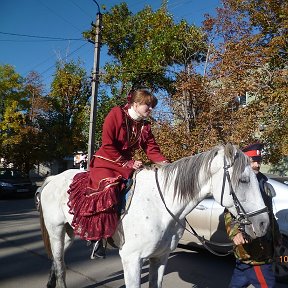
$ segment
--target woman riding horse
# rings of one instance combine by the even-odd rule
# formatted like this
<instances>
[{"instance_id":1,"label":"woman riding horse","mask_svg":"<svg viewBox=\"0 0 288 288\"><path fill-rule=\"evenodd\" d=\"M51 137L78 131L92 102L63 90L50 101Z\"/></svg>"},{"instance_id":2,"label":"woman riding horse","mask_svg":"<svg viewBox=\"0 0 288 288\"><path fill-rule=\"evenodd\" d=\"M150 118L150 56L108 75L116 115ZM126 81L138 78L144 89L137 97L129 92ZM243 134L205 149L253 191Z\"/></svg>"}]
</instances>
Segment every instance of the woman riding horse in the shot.
<instances>
[{"instance_id":1,"label":"woman riding horse","mask_svg":"<svg viewBox=\"0 0 288 288\"><path fill-rule=\"evenodd\" d=\"M124 180L132 176L133 171L142 167L142 162L132 158L136 150L142 148L150 160L155 163L160 164L167 162L167 159L161 154L160 149L153 136L150 123L146 119L157 104L157 98L145 89L139 89L131 92L128 96L128 103L124 106L118 106L113 108L106 117L103 125L102 140L102 145L98 151L94 154L91 160L88 172L77 174L73 181L68 192L70 195L68 204L70 208L69 212L74 215L72 224L75 234L86 240L97 240L111 237L114 233L118 223L118 211L117 206L120 192L123 187Z\"/></svg>"}]
</instances>

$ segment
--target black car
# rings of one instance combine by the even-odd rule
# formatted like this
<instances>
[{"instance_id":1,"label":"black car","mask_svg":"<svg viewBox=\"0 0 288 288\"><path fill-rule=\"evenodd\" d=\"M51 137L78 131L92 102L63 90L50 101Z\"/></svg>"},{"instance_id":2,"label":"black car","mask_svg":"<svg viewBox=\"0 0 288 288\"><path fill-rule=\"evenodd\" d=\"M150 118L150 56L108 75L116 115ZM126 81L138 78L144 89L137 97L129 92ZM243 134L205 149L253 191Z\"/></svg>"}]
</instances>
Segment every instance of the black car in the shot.
<instances>
[{"instance_id":1,"label":"black car","mask_svg":"<svg viewBox=\"0 0 288 288\"><path fill-rule=\"evenodd\" d=\"M36 189L36 186L32 184L32 183L28 176L24 174L20 171L16 169L12 168L0 168L0 196L1 198L5 197L16 196L31 196L35 193Z\"/></svg>"}]
</instances>

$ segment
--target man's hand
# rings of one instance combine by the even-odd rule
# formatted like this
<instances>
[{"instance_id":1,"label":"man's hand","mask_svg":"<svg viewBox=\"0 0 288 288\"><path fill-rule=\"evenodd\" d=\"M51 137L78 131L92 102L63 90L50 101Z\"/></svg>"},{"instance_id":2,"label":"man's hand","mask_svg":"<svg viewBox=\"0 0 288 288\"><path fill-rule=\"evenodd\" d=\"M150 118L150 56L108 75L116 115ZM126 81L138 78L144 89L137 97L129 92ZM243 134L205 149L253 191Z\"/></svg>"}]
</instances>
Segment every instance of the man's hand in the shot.
<instances>
[{"instance_id":1,"label":"man's hand","mask_svg":"<svg viewBox=\"0 0 288 288\"><path fill-rule=\"evenodd\" d=\"M237 245L248 243L248 241L244 238L242 233L240 231L238 234L237 233L233 239L234 244Z\"/></svg>"}]
</instances>

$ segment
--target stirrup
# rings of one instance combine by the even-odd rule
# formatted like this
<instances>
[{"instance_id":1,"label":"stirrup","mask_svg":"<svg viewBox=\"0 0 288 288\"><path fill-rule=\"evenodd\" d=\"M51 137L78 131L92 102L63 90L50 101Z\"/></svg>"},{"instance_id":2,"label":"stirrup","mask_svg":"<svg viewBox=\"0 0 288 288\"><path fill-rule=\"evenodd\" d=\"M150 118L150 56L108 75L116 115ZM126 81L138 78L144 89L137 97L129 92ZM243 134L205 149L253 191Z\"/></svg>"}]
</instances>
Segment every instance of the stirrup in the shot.
<instances>
[{"instance_id":1,"label":"stirrup","mask_svg":"<svg viewBox=\"0 0 288 288\"><path fill-rule=\"evenodd\" d=\"M93 241L92 243L94 242L92 252L90 256L90 259L100 258L101 259L106 258L106 247L107 246L103 247L103 243L102 239L100 239L95 242Z\"/></svg>"},{"instance_id":2,"label":"stirrup","mask_svg":"<svg viewBox=\"0 0 288 288\"><path fill-rule=\"evenodd\" d=\"M97 240L93 245L92 254L91 252L90 259L95 259L96 258L95 253L99 246L99 244L100 240Z\"/></svg>"}]
</instances>

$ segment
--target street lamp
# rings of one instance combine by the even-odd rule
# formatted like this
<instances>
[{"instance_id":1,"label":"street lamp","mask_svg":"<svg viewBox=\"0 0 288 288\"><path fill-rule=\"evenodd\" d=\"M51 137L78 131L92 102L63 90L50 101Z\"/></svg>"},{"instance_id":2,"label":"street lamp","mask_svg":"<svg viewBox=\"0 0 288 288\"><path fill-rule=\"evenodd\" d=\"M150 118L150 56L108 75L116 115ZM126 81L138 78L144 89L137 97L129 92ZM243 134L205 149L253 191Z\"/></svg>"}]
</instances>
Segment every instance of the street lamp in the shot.
<instances>
[{"instance_id":1,"label":"street lamp","mask_svg":"<svg viewBox=\"0 0 288 288\"><path fill-rule=\"evenodd\" d=\"M94 153L95 149L95 129L97 109L98 85L99 87L99 67L100 57L101 37L102 19L102 15L100 12L100 8L97 2L94 0L92 1L98 6L98 12L96 16L96 24L92 24L95 28L94 54L94 60L92 76L92 88L91 103L91 107L89 127L88 153L88 163L89 163ZM86 169L89 170L89 164Z\"/></svg>"}]
</instances>

